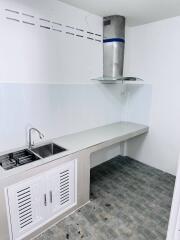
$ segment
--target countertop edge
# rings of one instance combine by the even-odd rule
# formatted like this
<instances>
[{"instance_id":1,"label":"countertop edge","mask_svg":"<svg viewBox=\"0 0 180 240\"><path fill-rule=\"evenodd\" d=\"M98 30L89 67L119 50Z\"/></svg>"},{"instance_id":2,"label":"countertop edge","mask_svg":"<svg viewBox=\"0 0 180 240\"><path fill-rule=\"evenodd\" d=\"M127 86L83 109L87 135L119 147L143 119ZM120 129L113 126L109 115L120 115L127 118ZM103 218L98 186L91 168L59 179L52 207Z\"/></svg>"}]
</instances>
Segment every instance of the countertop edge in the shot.
<instances>
[{"instance_id":1,"label":"countertop edge","mask_svg":"<svg viewBox=\"0 0 180 240\"><path fill-rule=\"evenodd\" d=\"M104 141L82 148L78 148L66 151L66 152L58 154L57 155L42 159L41 160L36 162L30 163L19 168L20 169L16 168L7 171L1 168L0 169L0 180L2 180L6 178L16 176L14 175L20 174L33 169L57 160L79 152L85 150L89 150L91 155L92 151L93 152L105 147L115 144L119 142L127 141L127 140L143 134L148 133L149 129L149 127L145 125L135 123L127 122L118 122L116 123L107 125L97 128L92 129L92 131L94 131L104 127L104 128L113 126L112 127L116 125L127 124L134 125L135 127L139 126L139 129L134 130L129 132L125 134L120 135L116 137L108 139ZM68 135L58 138L52 139L53 142L56 143L59 141L61 142L64 137L69 137L72 135L73 137L76 135L86 132L91 131L91 129L88 130L73 134L69 135ZM49 142L48 140L44 143ZM22 149L21 147L17 150Z\"/></svg>"}]
</instances>

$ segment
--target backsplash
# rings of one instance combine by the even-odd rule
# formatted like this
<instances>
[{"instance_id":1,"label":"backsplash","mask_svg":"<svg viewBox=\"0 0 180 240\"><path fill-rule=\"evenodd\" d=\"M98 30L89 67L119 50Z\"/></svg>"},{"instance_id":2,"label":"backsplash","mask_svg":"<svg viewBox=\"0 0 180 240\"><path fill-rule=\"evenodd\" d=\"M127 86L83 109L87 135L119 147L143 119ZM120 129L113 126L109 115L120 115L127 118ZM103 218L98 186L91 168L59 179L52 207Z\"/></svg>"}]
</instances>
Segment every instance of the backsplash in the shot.
<instances>
[{"instance_id":1,"label":"backsplash","mask_svg":"<svg viewBox=\"0 0 180 240\"><path fill-rule=\"evenodd\" d=\"M151 98L151 90L150 86L145 86L137 87L130 86L126 89L120 85L104 85L98 84L91 79L102 75L103 65L102 31L102 18L68 5L56 0L34 0L28 1L18 0L14 1L8 0L2 0L0 3L0 45L2 46L0 60L0 148L0 152L14 148L24 146L27 142L27 129L32 126L36 127L45 134L46 139L50 139L68 134L73 133L123 120L133 119L142 123L148 123L148 117L149 102ZM133 97L135 104L131 103L131 94ZM144 98L148 99L146 102Z\"/></svg>"},{"instance_id":2,"label":"backsplash","mask_svg":"<svg viewBox=\"0 0 180 240\"><path fill-rule=\"evenodd\" d=\"M12 83L4 84L0 83L0 88L0 145L0 152L3 151L23 146L27 143L27 129L32 126L36 127L44 133L46 139L49 139L65 135L108 124L122 120L129 120L138 122L148 124L149 115L149 111L143 109L148 109L151 102L151 86L142 86L135 90L132 85L129 87L128 94L122 92L122 85L105 85L73 84L75 85L67 84L11 84ZM131 103L131 96L133 96L133 101L136 105ZM131 111L135 112L133 115Z\"/></svg>"}]
</instances>

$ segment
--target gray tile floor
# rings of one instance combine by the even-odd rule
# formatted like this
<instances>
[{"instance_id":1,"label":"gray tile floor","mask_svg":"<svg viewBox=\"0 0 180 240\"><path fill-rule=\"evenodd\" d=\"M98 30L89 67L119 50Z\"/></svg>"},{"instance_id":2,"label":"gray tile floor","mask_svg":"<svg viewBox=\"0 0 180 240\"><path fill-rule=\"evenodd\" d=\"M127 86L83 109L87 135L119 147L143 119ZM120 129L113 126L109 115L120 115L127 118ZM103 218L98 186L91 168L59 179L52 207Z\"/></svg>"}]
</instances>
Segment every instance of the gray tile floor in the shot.
<instances>
[{"instance_id":1,"label":"gray tile floor","mask_svg":"<svg viewBox=\"0 0 180 240\"><path fill-rule=\"evenodd\" d=\"M73 214L49 229L43 234L36 238L36 240L64 240L68 239L73 240L85 239L92 240L165 240L167 229L174 184L175 178L168 174L140 163L129 158L117 157L95 168L91 172L91 202Z\"/></svg>"}]
</instances>

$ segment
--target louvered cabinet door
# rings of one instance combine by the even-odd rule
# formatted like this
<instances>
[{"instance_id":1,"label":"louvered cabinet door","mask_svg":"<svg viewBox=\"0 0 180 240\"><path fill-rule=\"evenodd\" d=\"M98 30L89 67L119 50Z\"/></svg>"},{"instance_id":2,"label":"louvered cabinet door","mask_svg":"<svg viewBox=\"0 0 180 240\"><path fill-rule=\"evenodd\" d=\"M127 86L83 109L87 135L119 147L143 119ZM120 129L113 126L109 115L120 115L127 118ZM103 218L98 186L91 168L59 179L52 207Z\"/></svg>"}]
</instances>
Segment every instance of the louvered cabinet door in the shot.
<instances>
[{"instance_id":1,"label":"louvered cabinet door","mask_svg":"<svg viewBox=\"0 0 180 240\"><path fill-rule=\"evenodd\" d=\"M49 177L49 189L50 209L49 207L51 217L58 215L70 208L76 204L76 188L77 190L76 183L76 174L77 176L76 169L76 160L73 160L63 164L58 168L50 173L48 179Z\"/></svg>"},{"instance_id":2,"label":"louvered cabinet door","mask_svg":"<svg viewBox=\"0 0 180 240\"><path fill-rule=\"evenodd\" d=\"M10 235L13 240L21 239L37 228L41 223L43 223L46 218L46 199L44 193L45 193L45 189L44 185L43 178L38 176L22 182L11 186L6 189L7 199L7 208L9 212Z\"/></svg>"}]
</instances>

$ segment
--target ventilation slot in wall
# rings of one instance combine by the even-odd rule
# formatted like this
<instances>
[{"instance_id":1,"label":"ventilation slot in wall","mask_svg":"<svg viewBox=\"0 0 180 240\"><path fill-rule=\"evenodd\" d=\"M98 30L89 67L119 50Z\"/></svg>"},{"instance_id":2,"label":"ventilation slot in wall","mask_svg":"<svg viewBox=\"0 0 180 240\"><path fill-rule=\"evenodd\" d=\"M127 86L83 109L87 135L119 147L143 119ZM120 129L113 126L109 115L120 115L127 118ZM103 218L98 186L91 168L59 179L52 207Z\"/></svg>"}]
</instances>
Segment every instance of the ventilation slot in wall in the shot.
<instances>
[{"instance_id":1,"label":"ventilation slot in wall","mask_svg":"<svg viewBox=\"0 0 180 240\"><path fill-rule=\"evenodd\" d=\"M66 32L66 34L71 35L73 35L74 37L75 34L71 32Z\"/></svg>"},{"instance_id":2,"label":"ventilation slot in wall","mask_svg":"<svg viewBox=\"0 0 180 240\"><path fill-rule=\"evenodd\" d=\"M84 30L79 28L76 28L76 30L80 32L84 32Z\"/></svg>"},{"instance_id":3,"label":"ventilation slot in wall","mask_svg":"<svg viewBox=\"0 0 180 240\"><path fill-rule=\"evenodd\" d=\"M95 41L100 42L102 42L102 35L98 34L95 34Z\"/></svg>"},{"instance_id":4,"label":"ventilation slot in wall","mask_svg":"<svg viewBox=\"0 0 180 240\"><path fill-rule=\"evenodd\" d=\"M25 21L21 21L25 24L26 24L34 26L36 24L31 22Z\"/></svg>"},{"instance_id":5,"label":"ventilation slot in wall","mask_svg":"<svg viewBox=\"0 0 180 240\"><path fill-rule=\"evenodd\" d=\"M87 39L91 40L95 40L93 38L89 37L87 37Z\"/></svg>"},{"instance_id":6,"label":"ventilation slot in wall","mask_svg":"<svg viewBox=\"0 0 180 240\"><path fill-rule=\"evenodd\" d=\"M5 18L8 20L15 21L15 22L19 22L21 21L15 18L7 17Z\"/></svg>"},{"instance_id":7,"label":"ventilation slot in wall","mask_svg":"<svg viewBox=\"0 0 180 240\"><path fill-rule=\"evenodd\" d=\"M62 24L57 22L53 22L51 23L58 26L62 26Z\"/></svg>"},{"instance_id":8,"label":"ventilation slot in wall","mask_svg":"<svg viewBox=\"0 0 180 240\"><path fill-rule=\"evenodd\" d=\"M11 9L5 9L6 14L6 16L7 14L6 19L14 22L20 22L19 17L19 12L15 10Z\"/></svg>"},{"instance_id":9,"label":"ventilation slot in wall","mask_svg":"<svg viewBox=\"0 0 180 240\"><path fill-rule=\"evenodd\" d=\"M93 35L95 34L91 32L87 32L88 34Z\"/></svg>"},{"instance_id":10,"label":"ventilation slot in wall","mask_svg":"<svg viewBox=\"0 0 180 240\"><path fill-rule=\"evenodd\" d=\"M11 13L15 14L19 14L19 12L15 10L9 9L5 9L5 11Z\"/></svg>"},{"instance_id":11,"label":"ventilation slot in wall","mask_svg":"<svg viewBox=\"0 0 180 240\"><path fill-rule=\"evenodd\" d=\"M83 33L84 35L84 30L80 28L76 28L76 37L83 38L84 37Z\"/></svg>"},{"instance_id":12,"label":"ventilation slot in wall","mask_svg":"<svg viewBox=\"0 0 180 240\"><path fill-rule=\"evenodd\" d=\"M77 37L79 37L83 38L83 35L76 34Z\"/></svg>"},{"instance_id":13,"label":"ventilation slot in wall","mask_svg":"<svg viewBox=\"0 0 180 240\"><path fill-rule=\"evenodd\" d=\"M50 23L50 20L44 19L45 18L41 18L38 20L45 22Z\"/></svg>"},{"instance_id":14,"label":"ventilation slot in wall","mask_svg":"<svg viewBox=\"0 0 180 240\"><path fill-rule=\"evenodd\" d=\"M62 32L62 24L57 22L52 22L52 29L53 31Z\"/></svg>"},{"instance_id":15,"label":"ventilation slot in wall","mask_svg":"<svg viewBox=\"0 0 180 240\"><path fill-rule=\"evenodd\" d=\"M62 30L52 27L52 29L53 31L62 32Z\"/></svg>"},{"instance_id":16,"label":"ventilation slot in wall","mask_svg":"<svg viewBox=\"0 0 180 240\"><path fill-rule=\"evenodd\" d=\"M67 25L66 28L66 33L67 35L71 35L74 36L75 34L74 29L75 31L75 27Z\"/></svg>"},{"instance_id":17,"label":"ventilation slot in wall","mask_svg":"<svg viewBox=\"0 0 180 240\"><path fill-rule=\"evenodd\" d=\"M94 40L94 39L93 36L94 38L94 33L89 31L87 31L87 39L90 40Z\"/></svg>"},{"instance_id":18,"label":"ventilation slot in wall","mask_svg":"<svg viewBox=\"0 0 180 240\"><path fill-rule=\"evenodd\" d=\"M102 43L102 35L94 32L93 31L85 30L81 27L79 26L67 25L63 24L56 19L51 19L44 16L39 17L27 12L23 11L22 12L15 10L17 9L11 9L8 8L4 9L6 14L5 16L6 20L8 20L12 22L22 23L24 25L31 26L35 26L38 28L46 30L50 30L49 33L52 32L62 33L69 37L75 36L77 39L90 40L97 43Z\"/></svg>"},{"instance_id":19,"label":"ventilation slot in wall","mask_svg":"<svg viewBox=\"0 0 180 240\"><path fill-rule=\"evenodd\" d=\"M27 187L17 192L18 207L19 221L20 228L22 229L31 224L32 222L32 206L31 195L31 191L30 187Z\"/></svg>"},{"instance_id":20,"label":"ventilation slot in wall","mask_svg":"<svg viewBox=\"0 0 180 240\"><path fill-rule=\"evenodd\" d=\"M40 23L40 28L43 28L49 30L51 29L50 24L50 20L43 18L41 18L39 19Z\"/></svg>"},{"instance_id":21,"label":"ventilation slot in wall","mask_svg":"<svg viewBox=\"0 0 180 240\"><path fill-rule=\"evenodd\" d=\"M67 24L66 28L72 29L76 29L72 26L68 26Z\"/></svg>"},{"instance_id":22,"label":"ventilation slot in wall","mask_svg":"<svg viewBox=\"0 0 180 240\"><path fill-rule=\"evenodd\" d=\"M34 16L26 13L22 13L23 16L30 18L34 18Z\"/></svg>"},{"instance_id":23,"label":"ventilation slot in wall","mask_svg":"<svg viewBox=\"0 0 180 240\"><path fill-rule=\"evenodd\" d=\"M97 42L102 42L102 35L101 34L97 34L90 31L87 31L87 39L89 40L93 40Z\"/></svg>"},{"instance_id":24,"label":"ventilation slot in wall","mask_svg":"<svg viewBox=\"0 0 180 240\"><path fill-rule=\"evenodd\" d=\"M67 204L70 200L70 174L69 170L67 170L60 173L60 205L62 205Z\"/></svg>"},{"instance_id":25,"label":"ventilation slot in wall","mask_svg":"<svg viewBox=\"0 0 180 240\"><path fill-rule=\"evenodd\" d=\"M25 12L21 13L22 15L22 23L27 25L34 26L35 26L34 18L36 18L34 16L27 13L23 13Z\"/></svg>"},{"instance_id":26,"label":"ventilation slot in wall","mask_svg":"<svg viewBox=\"0 0 180 240\"><path fill-rule=\"evenodd\" d=\"M44 25L40 25L40 27L46 29L50 30L50 27Z\"/></svg>"}]
</instances>

